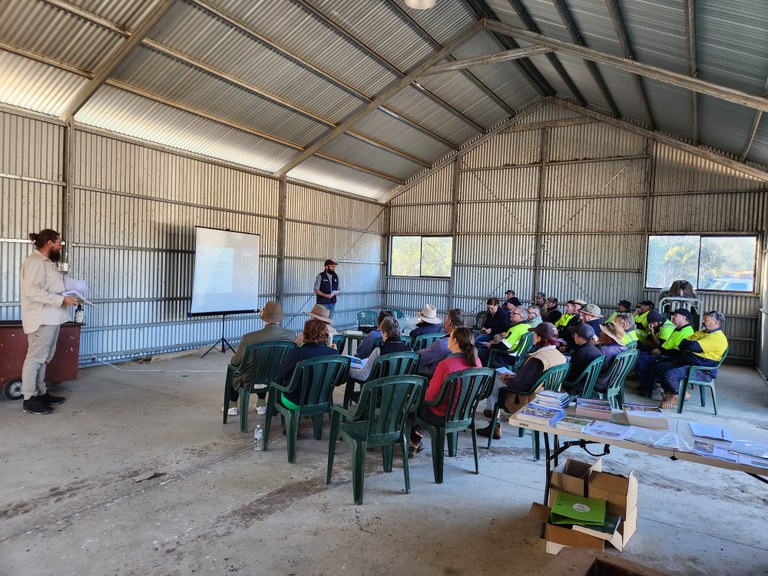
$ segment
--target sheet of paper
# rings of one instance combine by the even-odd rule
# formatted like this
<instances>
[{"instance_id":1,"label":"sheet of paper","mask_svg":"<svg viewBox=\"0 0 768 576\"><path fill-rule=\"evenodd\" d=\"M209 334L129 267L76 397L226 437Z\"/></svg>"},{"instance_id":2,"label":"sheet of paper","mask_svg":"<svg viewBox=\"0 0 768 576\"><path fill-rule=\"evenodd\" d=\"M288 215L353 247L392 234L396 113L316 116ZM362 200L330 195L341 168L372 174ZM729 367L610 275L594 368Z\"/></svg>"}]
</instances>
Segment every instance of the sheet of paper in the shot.
<instances>
[{"instance_id":1,"label":"sheet of paper","mask_svg":"<svg viewBox=\"0 0 768 576\"><path fill-rule=\"evenodd\" d=\"M93 306L94 304L86 299L79 291L75 290L69 290L62 292L62 296L70 296L75 298L79 301L77 302Z\"/></svg>"},{"instance_id":2,"label":"sheet of paper","mask_svg":"<svg viewBox=\"0 0 768 576\"><path fill-rule=\"evenodd\" d=\"M88 286L86 282L71 277L65 274L64 278L65 290L70 291L76 291L82 294L88 292Z\"/></svg>"}]
</instances>

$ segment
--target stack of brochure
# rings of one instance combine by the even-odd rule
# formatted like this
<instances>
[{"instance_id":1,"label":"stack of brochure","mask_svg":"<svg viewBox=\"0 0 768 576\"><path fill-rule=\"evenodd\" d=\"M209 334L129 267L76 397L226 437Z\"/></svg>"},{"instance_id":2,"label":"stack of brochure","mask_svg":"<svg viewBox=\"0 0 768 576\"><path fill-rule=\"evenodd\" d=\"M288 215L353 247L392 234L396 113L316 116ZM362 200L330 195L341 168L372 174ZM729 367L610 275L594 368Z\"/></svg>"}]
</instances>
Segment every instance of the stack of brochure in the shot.
<instances>
[{"instance_id":1,"label":"stack of brochure","mask_svg":"<svg viewBox=\"0 0 768 576\"><path fill-rule=\"evenodd\" d=\"M577 398L575 414L581 416L585 416L601 420L609 420L611 416L611 408L609 402L606 400L602 400L582 398Z\"/></svg>"},{"instance_id":2,"label":"stack of brochure","mask_svg":"<svg viewBox=\"0 0 768 576\"><path fill-rule=\"evenodd\" d=\"M514 415L515 419L524 421L552 426L565 416L565 411L559 408L554 408L541 405L534 402L531 402L525 406Z\"/></svg>"},{"instance_id":3,"label":"stack of brochure","mask_svg":"<svg viewBox=\"0 0 768 576\"><path fill-rule=\"evenodd\" d=\"M537 393L535 401L538 404L554 408L564 408L570 403L570 397L568 393L549 390L545 390Z\"/></svg>"},{"instance_id":4,"label":"stack of brochure","mask_svg":"<svg viewBox=\"0 0 768 576\"><path fill-rule=\"evenodd\" d=\"M593 423L594 419L582 416L567 416L556 422L556 427L566 430L578 431L582 431L583 428Z\"/></svg>"},{"instance_id":5,"label":"stack of brochure","mask_svg":"<svg viewBox=\"0 0 768 576\"><path fill-rule=\"evenodd\" d=\"M665 429L669 428L668 422L661 409L656 405L648 405L624 403L623 410L629 424L648 428Z\"/></svg>"}]
</instances>

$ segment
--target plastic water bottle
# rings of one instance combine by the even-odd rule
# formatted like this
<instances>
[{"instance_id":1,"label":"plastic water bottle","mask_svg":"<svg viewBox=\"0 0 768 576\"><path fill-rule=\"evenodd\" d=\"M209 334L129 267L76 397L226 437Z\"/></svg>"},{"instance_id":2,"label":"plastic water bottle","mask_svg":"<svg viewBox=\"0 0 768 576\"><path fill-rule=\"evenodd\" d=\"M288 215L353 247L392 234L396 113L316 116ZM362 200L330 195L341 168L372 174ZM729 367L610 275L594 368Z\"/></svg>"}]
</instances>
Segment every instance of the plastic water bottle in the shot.
<instances>
[{"instance_id":1,"label":"plastic water bottle","mask_svg":"<svg viewBox=\"0 0 768 576\"><path fill-rule=\"evenodd\" d=\"M75 311L74 316L74 322L82 324L83 322L84 324L84 311L81 304L78 304Z\"/></svg>"},{"instance_id":2,"label":"plastic water bottle","mask_svg":"<svg viewBox=\"0 0 768 576\"><path fill-rule=\"evenodd\" d=\"M261 425L257 425L254 432L254 451L262 451L263 447L263 429Z\"/></svg>"}]
</instances>

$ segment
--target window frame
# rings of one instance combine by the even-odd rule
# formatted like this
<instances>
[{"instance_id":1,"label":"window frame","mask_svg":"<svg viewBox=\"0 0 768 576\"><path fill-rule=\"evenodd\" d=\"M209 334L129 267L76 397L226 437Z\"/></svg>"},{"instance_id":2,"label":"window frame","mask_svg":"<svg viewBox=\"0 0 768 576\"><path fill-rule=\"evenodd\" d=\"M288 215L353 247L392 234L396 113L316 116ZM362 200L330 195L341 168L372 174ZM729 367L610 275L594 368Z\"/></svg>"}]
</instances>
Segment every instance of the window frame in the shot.
<instances>
[{"instance_id":1,"label":"window frame","mask_svg":"<svg viewBox=\"0 0 768 576\"><path fill-rule=\"evenodd\" d=\"M759 286L760 260L759 262L762 246L762 236L758 233L698 233L671 233L665 233L649 234L647 238L645 259L644 290L667 290L668 286L654 287L648 286L649 257L651 238L658 237L689 237L698 238L697 267L694 290L698 292L711 293L721 293L745 295L756 295L760 293ZM708 238L722 239L737 238L754 238L755 246L754 256L752 266L752 290L743 290L700 288L699 283L701 276L701 263L702 241Z\"/></svg>"},{"instance_id":2,"label":"window frame","mask_svg":"<svg viewBox=\"0 0 768 576\"><path fill-rule=\"evenodd\" d=\"M391 235L389 239L389 254L388 273L389 277L404 278L447 279L452 277L454 263L453 260L454 238L452 235L438 234L429 234L425 235L413 234L398 234L396 235ZM423 275L423 266L424 240L431 238L447 238L451 240L450 270L448 276L438 275ZM396 238L420 238L419 267L418 275L393 274L392 270L394 258L393 257L394 252L393 247Z\"/></svg>"}]
</instances>

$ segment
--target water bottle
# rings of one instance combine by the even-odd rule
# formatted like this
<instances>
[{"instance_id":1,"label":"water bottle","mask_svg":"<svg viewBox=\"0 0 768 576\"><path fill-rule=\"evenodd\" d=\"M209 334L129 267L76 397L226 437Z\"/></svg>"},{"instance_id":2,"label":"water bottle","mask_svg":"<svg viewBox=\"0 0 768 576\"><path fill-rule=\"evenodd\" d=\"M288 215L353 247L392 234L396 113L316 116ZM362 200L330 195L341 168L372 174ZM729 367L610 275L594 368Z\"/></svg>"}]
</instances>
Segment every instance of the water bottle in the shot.
<instances>
[{"instance_id":1,"label":"water bottle","mask_svg":"<svg viewBox=\"0 0 768 576\"><path fill-rule=\"evenodd\" d=\"M263 430L261 425L257 425L254 432L254 451L262 451L263 447Z\"/></svg>"},{"instance_id":2,"label":"water bottle","mask_svg":"<svg viewBox=\"0 0 768 576\"><path fill-rule=\"evenodd\" d=\"M78 304L74 314L74 322L82 324L83 322L84 324L84 311L81 304Z\"/></svg>"}]
</instances>

